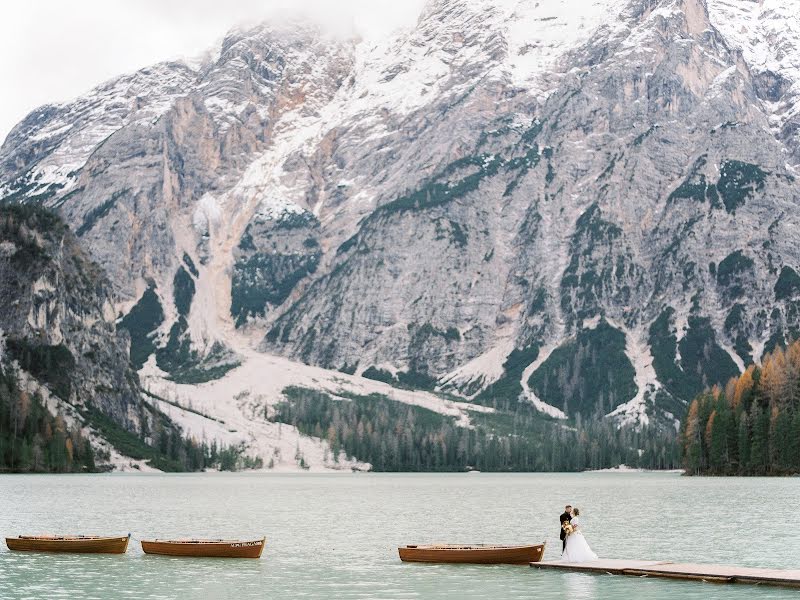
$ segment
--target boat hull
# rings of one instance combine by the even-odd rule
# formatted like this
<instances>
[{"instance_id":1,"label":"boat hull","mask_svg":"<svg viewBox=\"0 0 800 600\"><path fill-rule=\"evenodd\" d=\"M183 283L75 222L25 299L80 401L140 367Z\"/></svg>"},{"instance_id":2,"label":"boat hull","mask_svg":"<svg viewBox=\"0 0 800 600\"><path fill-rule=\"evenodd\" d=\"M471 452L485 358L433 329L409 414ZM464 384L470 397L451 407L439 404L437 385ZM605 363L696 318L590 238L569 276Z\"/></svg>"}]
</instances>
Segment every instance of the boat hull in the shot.
<instances>
[{"instance_id":1,"label":"boat hull","mask_svg":"<svg viewBox=\"0 0 800 600\"><path fill-rule=\"evenodd\" d=\"M400 559L405 562L450 563L477 564L527 564L541 561L544 553L544 544L517 546L443 545L411 545L398 548Z\"/></svg>"},{"instance_id":2,"label":"boat hull","mask_svg":"<svg viewBox=\"0 0 800 600\"><path fill-rule=\"evenodd\" d=\"M118 537L68 536L21 536L12 538L5 538L9 551L49 552L122 554L127 551L129 536Z\"/></svg>"},{"instance_id":3,"label":"boat hull","mask_svg":"<svg viewBox=\"0 0 800 600\"><path fill-rule=\"evenodd\" d=\"M226 540L141 540L142 550L147 554L187 557L249 558L259 559L265 546L265 537L260 540L248 541Z\"/></svg>"}]
</instances>

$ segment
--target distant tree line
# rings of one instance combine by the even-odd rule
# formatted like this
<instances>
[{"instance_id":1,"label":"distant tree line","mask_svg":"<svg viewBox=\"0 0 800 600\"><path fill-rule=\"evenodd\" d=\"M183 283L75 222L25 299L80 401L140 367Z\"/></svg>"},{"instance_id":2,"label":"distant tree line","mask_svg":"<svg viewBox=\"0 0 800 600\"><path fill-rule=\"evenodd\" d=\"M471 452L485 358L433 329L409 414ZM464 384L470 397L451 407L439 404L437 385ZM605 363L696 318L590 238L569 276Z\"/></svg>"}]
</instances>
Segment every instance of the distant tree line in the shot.
<instances>
[{"instance_id":1,"label":"distant tree line","mask_svg":"<svg viewBox=\"0 0 800 600\"><path fill-rule=\"evenodd\" d=\"M688 474L703 475L784 475L800 473L800 340L784 349L779 348L764 356L761 366L751 365L739 377L731 378L724 389L715 387L701 394L693 400L683 425L682 442L685 469Z\"/></svg>"},{"instance_id":2,"label":"distant tree line","mask_svg":"<svg viewBox=\"0 0 800 600\"><path fill-rule=\"evenodd\" d=\"M462 471L472 469L484 471L576 471L613 467L623 463L635 467L662 469L679 467L680 450L675 433L619 428L607 420L591 420L566 423L547 418L532 407L517 406L513 412L469 413L473 427L462 427L453 418L424 408L395 401L378 394L367 396L349 395L342 400L314 390L292 387L283 391L287 400L266 411L268 420L294 425L302 433L327 440L334 460L343 452L348 457L371 463L374 471Z\"/></svg>"}]
</instances>

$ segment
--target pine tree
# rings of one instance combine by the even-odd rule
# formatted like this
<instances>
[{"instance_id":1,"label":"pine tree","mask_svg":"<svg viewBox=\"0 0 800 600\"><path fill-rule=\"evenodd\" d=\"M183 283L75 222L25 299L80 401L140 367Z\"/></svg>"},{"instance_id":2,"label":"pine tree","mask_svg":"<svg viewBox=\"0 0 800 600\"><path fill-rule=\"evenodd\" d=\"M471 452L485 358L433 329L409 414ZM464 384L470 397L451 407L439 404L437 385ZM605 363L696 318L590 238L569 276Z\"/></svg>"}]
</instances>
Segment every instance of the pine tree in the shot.
<instances>
[{"instance_id":1,"label":"pine tree","mask_svg":"<svg viewBox=\"0 0 800 600\"><path fill-rule=\"evenodd\" d=\"M795 409L795 410L792 420L792 424L790 436L789 455L789 463L792 472L796 473L800 472L800 410Z\"/></svg>"},{"instance_id":2,"label":"pine tree","mask_svg":"<svg viewBox=\"0 0 800 600\"><path fill-rule=\"evenodd\" d=\"M709 462L708 467L711 474L719 474L723 460L723 448L720 442L722 439L720 435L720 428L717 417L718 414L715 409L710 415L705 427L704 441L706 446L709 450Z\"/></svg>"},{"instance_id":3,"label":"pine tree","mask_svg":"<svg viewBox=\"0 0 800 600\"><path fill-rule=\"evenodd\" d=\"M739 420L738 437L739 461L739 466L737 474L744 475L749 473L750 459L751 434L750 427L750 418L748 413L742 413Z\"/></svg>"},{"instance_id":4,"label":"pine tree","mask_svg":"<svg viewBox=\"0 0 800 600\"><path fill-rule=\"evenodd\" d=\"M739 377L736 382L733 400L733 408L739 415L743 411L748 411L750 406L751 397L754 384L753 374L755 370L755 365L750 365Z\"/></svg>"},{"instance_id":5,"label":"pine tree","mask_svg":"<svg viewBox=\"0 0 800 600\"><path fill-rule=\"evenodd\" d=\"M759 407L758 403L754 403L751 410L752 432L749 466L753 474L762 475L767 473L769 462L769 436L770 420L769 413L764 409Z\"/></svg>"},{"instance_id":6,"label":"pine tree","mask_svg":"<svg viewBox=\"0 0 800 600\"><path fill-rule=\"evenodd\" d=\"M700 409L700 399L695 399L690 405L688 414L686 418L686 422L684 438L684 444L686 461L684 466L685 470L691 474L700 474L704 468L702 457L702 426L699 415Z\"/></svg>"},{"instance_id":7,"label":"pine tree","mask_svg":"<svg viewBox=\"0 0 800 600\"><path fill-rule=\"evenodd\" d=\"M792 429L792 418L788 410L780 410L774 409L773 416L771 420L770 447L770 463L773 468L782 473L790 472L792 467L792 463L790 455L790 448Z\"/></svg>"},{"instance_id":8,"label":"pine tree","mask_svg":"<svg viewBox=\"0 0 800 600\"><path fill-rule=\"evenodd\" d=\"M709 419L707 427L708 431L709 461L711 470L713 474L726 474L730 469L731 462L728 455L727 446L729 421L727 412L719 412L715 410Z\"/></svg>"}]
</instances>

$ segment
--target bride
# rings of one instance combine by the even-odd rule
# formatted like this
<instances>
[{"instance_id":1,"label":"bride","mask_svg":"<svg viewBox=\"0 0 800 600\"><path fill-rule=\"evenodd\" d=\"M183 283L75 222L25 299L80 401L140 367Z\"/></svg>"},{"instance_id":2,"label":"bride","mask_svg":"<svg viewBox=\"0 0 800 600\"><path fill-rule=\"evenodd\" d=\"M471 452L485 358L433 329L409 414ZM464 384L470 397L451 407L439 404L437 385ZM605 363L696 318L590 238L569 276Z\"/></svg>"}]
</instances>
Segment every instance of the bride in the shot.
<instances>
[{"instance_id":1,"label":"bride","mask_svg":"<svg viewBox=\"0 0 800 600\"><path fill-rule=\"evenodd\" d=\"M566 547L562 555L562 561L573 563L590 561L598 558L586 541L582 532L579 508L575 508L573 512L573 517L570 522L573 527L574 531L567 536Z\"/></svg>"}]
</instances>

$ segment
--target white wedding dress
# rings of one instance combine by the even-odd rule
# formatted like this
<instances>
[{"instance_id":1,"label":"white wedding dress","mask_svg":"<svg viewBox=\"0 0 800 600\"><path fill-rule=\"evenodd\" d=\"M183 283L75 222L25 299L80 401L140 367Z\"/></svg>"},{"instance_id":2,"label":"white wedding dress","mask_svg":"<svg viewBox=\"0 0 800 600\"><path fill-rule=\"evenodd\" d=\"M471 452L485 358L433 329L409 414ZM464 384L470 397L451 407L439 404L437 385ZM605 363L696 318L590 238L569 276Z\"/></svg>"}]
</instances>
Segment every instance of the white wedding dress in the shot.
<instances>
[{"instance_id":1,"label":"white wedding dress","mask_svg":"<svg viewBox=\"0 0 800 600\"><path fill-rule=\"evenodd\" d=\"M571 520L571 523L575 529L573 533L567 536L566 547L562 555L562 562L576 563L597 560L597 556L591 549L581 531L580 517L576 517Z\"/></svg>"}]
</instances>

